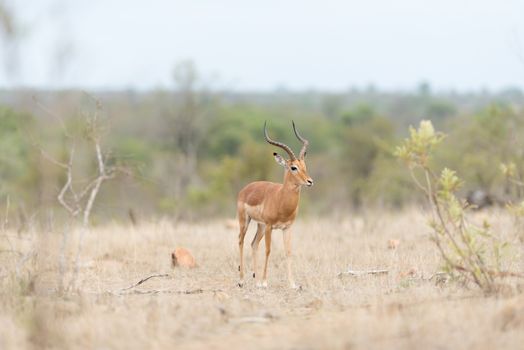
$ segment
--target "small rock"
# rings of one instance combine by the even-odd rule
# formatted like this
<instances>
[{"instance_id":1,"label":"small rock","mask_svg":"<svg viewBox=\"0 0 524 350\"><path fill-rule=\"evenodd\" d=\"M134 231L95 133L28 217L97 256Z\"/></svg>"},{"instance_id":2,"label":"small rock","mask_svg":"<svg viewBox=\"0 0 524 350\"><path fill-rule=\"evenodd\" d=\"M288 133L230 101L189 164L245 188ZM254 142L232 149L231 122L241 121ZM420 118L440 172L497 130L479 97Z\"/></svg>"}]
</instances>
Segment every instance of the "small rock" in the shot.
<instances>
[{"instance_id":1,"label":"small rock","mask_svg":"<svg viewBox=\"0 0 524 350\"><path fill-rule=\"evenodd\" d=\"M196 263L194 258L191 253L187 249L182 247L177 247L171 255L173 268L178 266L186 268L192 268L196 267Z\"/></svg>"}]
</instances>

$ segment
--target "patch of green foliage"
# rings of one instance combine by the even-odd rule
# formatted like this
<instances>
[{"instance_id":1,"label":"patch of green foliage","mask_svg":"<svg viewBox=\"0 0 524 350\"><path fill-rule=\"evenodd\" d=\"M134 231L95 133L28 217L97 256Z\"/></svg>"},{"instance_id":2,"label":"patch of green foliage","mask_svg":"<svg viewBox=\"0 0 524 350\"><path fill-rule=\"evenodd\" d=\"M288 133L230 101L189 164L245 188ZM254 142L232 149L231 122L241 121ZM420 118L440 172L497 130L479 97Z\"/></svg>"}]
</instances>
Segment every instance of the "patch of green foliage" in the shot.
<instances>
[{"instance_id":1,"label":"patch of green foliage","mask_svg":"<svg viewBox=\"0 0 524 350\"><path fill-rule=\"evenodd\" d=\"M32 115L17 112L10 108L0 106L0 196L2 197L7 195L22 194L21 199L26 193L25 188L31 185L38 180L37 161L38 157L33 148L28 140L34 126L34 121Z\"/></svg>"}]
</instances>

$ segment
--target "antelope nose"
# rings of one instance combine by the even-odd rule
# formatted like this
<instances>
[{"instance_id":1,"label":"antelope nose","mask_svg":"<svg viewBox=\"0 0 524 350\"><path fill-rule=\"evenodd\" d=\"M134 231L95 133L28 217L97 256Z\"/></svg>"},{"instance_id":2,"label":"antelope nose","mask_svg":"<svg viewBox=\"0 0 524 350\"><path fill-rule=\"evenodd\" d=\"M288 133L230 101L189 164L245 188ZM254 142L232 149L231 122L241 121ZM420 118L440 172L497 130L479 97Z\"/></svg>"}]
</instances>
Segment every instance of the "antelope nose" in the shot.
<instances>
[{"instance_id":1,"label":"antelope nose","mask_svg":"<svg viewBox=\"0 0 524 350\"><path fill-rule=\"evenodd\" d=\"M313 185L313 180L311 179L309 179L305 182L307 182L307 186L310 187Z\"/></svg>"}]
</instances>

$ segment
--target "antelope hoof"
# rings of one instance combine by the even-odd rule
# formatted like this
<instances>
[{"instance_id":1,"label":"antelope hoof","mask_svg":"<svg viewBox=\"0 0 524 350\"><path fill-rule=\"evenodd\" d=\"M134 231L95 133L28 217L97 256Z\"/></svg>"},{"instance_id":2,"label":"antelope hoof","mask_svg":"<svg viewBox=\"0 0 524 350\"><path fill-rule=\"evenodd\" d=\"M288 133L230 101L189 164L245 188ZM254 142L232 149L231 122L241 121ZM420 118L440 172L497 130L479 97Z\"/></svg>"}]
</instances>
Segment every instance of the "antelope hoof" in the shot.
<instances>
[{"instance_id":1,"label":"antelope hoof","mask_svg":"<svg viewBox=\"0 0 524 350\"><path fill-rule=\"evenodd\" d=\"M244 285L244 281L242 280L241 279L238 283L238 287L242 288Z\"/></svg>"}]
</instances>

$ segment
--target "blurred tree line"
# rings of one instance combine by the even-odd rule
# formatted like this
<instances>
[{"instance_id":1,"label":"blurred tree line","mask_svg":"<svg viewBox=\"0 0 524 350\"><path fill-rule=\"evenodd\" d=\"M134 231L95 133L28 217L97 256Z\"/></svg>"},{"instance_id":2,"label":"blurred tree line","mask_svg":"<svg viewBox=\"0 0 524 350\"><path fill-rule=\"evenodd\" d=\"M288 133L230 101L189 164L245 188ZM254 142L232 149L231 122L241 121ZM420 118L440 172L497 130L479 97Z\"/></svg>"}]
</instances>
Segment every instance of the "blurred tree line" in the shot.
<instances>
[{"instance_id":1,"label":"blurred tree line","mask_svg":"<svg viewBox=\"0 0 524 350\"><path fill-rule=\"evenodd\" d=\"M190 62L177 66L174 89L143 92L128 91L95 93L103 105L103 147L108 160L128 170L110 183L104 184L94 210L94 222L112 219L125 220L129 216L143 220L157 214L197 219L203 216L234 216L237 192L248 182L262 179L282 181L282 169L275 164L272 155L275 149L264 141L262 130L264 121L268 121L270 136L298 150L300 144L291 130L291 120L295 120L300 131L310 142L307 164L316 186L304 190L300 211L311 214L352 211L373 207L395 209L422 200L412 187L408 173L393 157L392 150L406 134L409 124L417 125L420 119L430 119L449 136L434 161L455 169L466 182L465 191L482 189L497 196L513 196L498 166L501 162L518 164L518 175L523 174L523 148L519 136L524 130L524 96L517 89L494 94L434 94L426 84L413 93L382 93L370 88L335 94L316 92L235 93L207 90ZM35 218L43 221L63 215L55 199L65 179L61 170L39 155L41 149L65 162L72 139L80 145L74 169L88 180L96 171L96 160L85 146L85 114L94 108L92 100L79 91L20 91L0 91L0 206L3 218L9 201L11 221Z\"/></svg>"}]
</instances>

